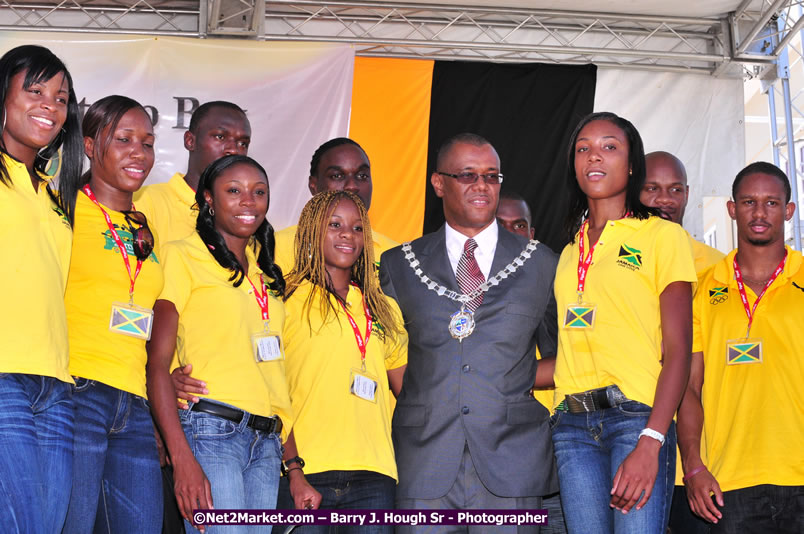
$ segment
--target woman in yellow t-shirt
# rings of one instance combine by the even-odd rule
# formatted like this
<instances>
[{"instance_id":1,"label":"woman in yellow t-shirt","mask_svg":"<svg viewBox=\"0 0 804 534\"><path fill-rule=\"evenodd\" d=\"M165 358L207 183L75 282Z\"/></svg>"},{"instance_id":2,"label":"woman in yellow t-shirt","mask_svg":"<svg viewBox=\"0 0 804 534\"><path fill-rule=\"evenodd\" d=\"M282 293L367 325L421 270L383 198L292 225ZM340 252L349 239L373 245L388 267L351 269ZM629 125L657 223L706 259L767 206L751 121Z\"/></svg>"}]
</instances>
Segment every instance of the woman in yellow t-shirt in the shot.
<instances>
[{"instance_id":1,"label":"woman in yellow t-shirt","mask_svg":"<svg viewBox=\"0 0 804 534\"><path fill-rule=\"evenodd\" d=\"M400 391L407 360L407 336L402 327L401 314L395 302L382 294L375 271L374 246L367 213L359 196L347 191L330 191L317 194L307 203L301 214L295 240L295 264L287 279L284 338L286 345L286 373L295 417L294 432L300 449L304 451L306 479L322 494L322 509L393 509L397 474L392 442L389 384L395 395ZM288 482L284 477L280 483L279 508L293 508ZM332 527L300 526L298 532L333 532ZM364 526L360 532L392 532L392 526Z\"/></svg>"},{"instance_id":2,"label":"woman in yellow t-shirt","mask_svg":"<svg viewBox=\"0 0 804 534\"><path fill-rule=\"evenodd\" d=\"M65 296L69 332L70 370L76 381L73 398L76 407L73 467L74 476L67 518L63 532L126 531L135 523L142 533L159 533L162 525L161 472L150 409L146 400L145 367L147 357L145 345L150 333L153 306L163 287L162 267L153 251L153 238L144 215L136 210L132 202L133 193L141 187L154 163L154 132L149 115L137 101L114 94L96 101L86 111L82 126L86 154L91 166L83 178L83 188L77 199L72 257Z\"/></svg>"},{"instance_id":3,"label":"woman in yellow t-shirt","mask_svg":"<svg viewBox=\"0 0 804 534\"><path fill-rule=\"evenodd\" d=\"M667 526L674 481L676 441L673 419L688 377L691 342L691 283L696 279L689 239L681 226L664 220L638 200L645 178L645 159L641 138L631 122L610 113L595 113L583 119L572 134L569 152L570 211L567 224L570 241L559 258L554 288L559 314L559 345L555 374L555 414L551 422L566 525L570 532L662 534Z\"/></svg>"},{"instance_id":4,"label":"woman in yellow t-shirt","mask_svg":"<svg viewBox=\"0 0 804 534\"><path fill-rule=\"evenodd\" d=\"M71 484L74 411L71 396L72 381L68 369L67 323L63 299L71 250L73 213L83 160L79 111L72 80L63 62L45 47L28 45L11 49L0 58L0 230L2 254L0 261L0 340L0 451L0 514L4 526L24 532L60 532L67 510ZM49 182L56 170L60 170L58 196Z\"/></svg>"},{"instance_id":5,"label":"woman in yellow t-shirt","mask_svg":"<svg viewBox=\"0 0 804 534\"><path fill-rule=\"evenodd\" d=\"M148 346L147 384L154 415L165 440L174 470L176 498L189 533L203 529L204 519L191 516L193 509L269 509L275 507L282 452L280 437L285 439L285 458L298 456L291 428L293 418L285 377L281 335L285 312L281 299L286 286L281 271L273 262L273 229L265 218L270 198L266 172L256 161L245 156L233 155L216 160L203 172L196 195L199 212L195 234L162 247L165 287L155 305L154 334ZM175 348L180 366L192 365L195 373L207 382L208 394L176 413L176 393L169 374ZM291 485L297 507L316 508L321 496L307 484L301 469L293 469Z\"/></svg>"}]
</instances>

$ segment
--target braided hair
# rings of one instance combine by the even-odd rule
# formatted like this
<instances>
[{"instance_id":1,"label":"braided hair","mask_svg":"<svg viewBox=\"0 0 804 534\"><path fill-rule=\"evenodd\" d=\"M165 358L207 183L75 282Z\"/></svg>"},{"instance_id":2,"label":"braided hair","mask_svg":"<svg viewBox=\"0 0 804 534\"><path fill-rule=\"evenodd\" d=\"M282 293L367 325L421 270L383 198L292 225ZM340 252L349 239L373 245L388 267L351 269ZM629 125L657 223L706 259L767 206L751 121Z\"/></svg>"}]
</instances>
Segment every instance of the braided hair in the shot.
<instances>
[{"instance_id":1,"label":"braided hair","mask_svg":"<svg viewBox=\"0 0 804 534\"><path fill-rule=\"evenodd\" d=\"M261 165L248 156L236 155L229 155L216 160L205 169L200 178L196 196L196 200L199 210L196 225L197 232L219 264L233 273L229 279L238 288L246 274L236 256L228 247L223 237L214 226L214 219L204 193L208 190L211 195L215 180L226 170L237 165L248 165L254 168L267 178L267 173ZM273 228L266 217L254 233L250 242L257 258L257 264L264 273L273 279L267 286L281 297L285 292L285 282L281 269L274 261L275 238Z\"/></svg>"},{"instance_id":2,"label":"braided hair","mask_svg":"<svg viewBox=\"0 0 804 534\"><path fill-rule=\"evenodd\" d=\"M285 293L286 301L303 282L308 281L314 286L305 304L308 325L310 321L310 310L316 301L320 306L320 311L325 323L330 312L340 313L330 296L342 301L335 291L326 270L323 245L329 219L340 201L350 201L354 203L359 213L363 227L363 250L351 270L351 280L361 289L370 314L374 320L380 327L380 336L390 335L393 340L401 333L398 320L381 289L375 268L373 239L370 224L364 204L356 194L343 190L321 192L315 195L303 208L295 237L295 264L287 278L287 289Z\"/></svg>"}]
</instances>

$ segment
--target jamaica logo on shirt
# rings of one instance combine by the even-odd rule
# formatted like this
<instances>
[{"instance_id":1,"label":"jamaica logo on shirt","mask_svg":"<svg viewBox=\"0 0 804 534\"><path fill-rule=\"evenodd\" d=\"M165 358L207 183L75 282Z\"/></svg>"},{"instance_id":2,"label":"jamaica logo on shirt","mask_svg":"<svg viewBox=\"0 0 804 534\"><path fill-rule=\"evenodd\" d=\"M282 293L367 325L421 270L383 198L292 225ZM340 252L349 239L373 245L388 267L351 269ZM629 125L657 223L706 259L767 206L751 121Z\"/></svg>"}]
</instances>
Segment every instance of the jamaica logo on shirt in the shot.
<instances>
[{"instance_id":1,"label":"jamaica logo on shirt","mask_svg":"<svg viewBox=\"0 0 804 534\"><path fill-rule=\"evenodd\" d=\"M726 301L729 297L728 292L728 287L716 287L709 290L710 304L715 305L719 304Z\"/></svg>"},{"instance_id":2,"label":"jamaica logo on shirt","mask_svg":"<svg viewBox=\"0 0 804 534\"><path fill-rule=\"evenodd\" d=\"M126 249L128 256L136 259L132 244L133 238L132 233L128 230L123 228L116 224L114 226ZM118 252L118 248L111 233L108 229L101 234L105 237L104 250L113 250L114 252ZM158 264L159 262L153 251L148 259L153 262Z\"/></svg>"},{"instance_id":3,"label":"jamaica logo on shirt","mask_svg":"<svg viewBox=\"0 0 804 534\"><path fill-rule=\"evenodd\" d=\"M617 264L633 271L638 270L642 267L642 251L624 244L620 248L618 256Z\"/></svg>"},{"instance_id":4,"label":"jamaica logo on shirt","mask_svg":"<svg viewBox=\"0 0 804 534\"><path fill-rule=\"evenodd\" d=\"M54 204L53 209L53 210L56 214L60 216L62 223L67 227L71 229L72 228L70 224L69 220L64 212L59 206L55 205Z\"/></svg>"}]
</instances>

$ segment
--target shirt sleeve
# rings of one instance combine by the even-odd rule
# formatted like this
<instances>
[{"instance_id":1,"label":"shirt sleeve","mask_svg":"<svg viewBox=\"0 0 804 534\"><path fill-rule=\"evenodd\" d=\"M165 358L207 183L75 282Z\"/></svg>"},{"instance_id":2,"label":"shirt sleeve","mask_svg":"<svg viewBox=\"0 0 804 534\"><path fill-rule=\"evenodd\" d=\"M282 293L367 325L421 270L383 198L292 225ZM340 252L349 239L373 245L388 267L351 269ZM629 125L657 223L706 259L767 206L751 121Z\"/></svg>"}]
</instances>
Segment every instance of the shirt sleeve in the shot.
<instances>
[{"instance_id":1,"label":"shirt sleeve","mask_svg":"<svg viewBox=\"0 0 804 534\"><path fill-rule=\"evenodd\" d=\"M167 243L162 250L162 258L164 273L164 286L158 300L166 300L172 302L176 308L180 316L189 299L192 289L192 274L187 262L188 260L181 247L181 243Z\"/></svg>"},{"instance_id":2,"label":"shirt sleeve","mask_svg":"<svg viewBox=\"0 0 804 534\"><path fill-rule=\"evenodd\" d=\"M669 284L679 281L698 283L694 263L692 249L688 235L680 225L664 222L657 228L654 251L656 255L655 266L655 276L656 292L659 296Z\"/></svg>"},{"instance_id":3,"label":"shirt sleeve","mask_svg":"<svg viewBox=\"0 0 804 534\"><path fill-rule=\"evenodd\" d=\"M385 365L387 370L397 369L407 364L408 352L408 335L405 329L401 313L397 304L393 299L387 297L387 301L390 305L393 313L396 319L396 324L400 327L401 331L393 340L389 339L386 343L389 349L385 359Z\"/></svg>"}]
</instances>

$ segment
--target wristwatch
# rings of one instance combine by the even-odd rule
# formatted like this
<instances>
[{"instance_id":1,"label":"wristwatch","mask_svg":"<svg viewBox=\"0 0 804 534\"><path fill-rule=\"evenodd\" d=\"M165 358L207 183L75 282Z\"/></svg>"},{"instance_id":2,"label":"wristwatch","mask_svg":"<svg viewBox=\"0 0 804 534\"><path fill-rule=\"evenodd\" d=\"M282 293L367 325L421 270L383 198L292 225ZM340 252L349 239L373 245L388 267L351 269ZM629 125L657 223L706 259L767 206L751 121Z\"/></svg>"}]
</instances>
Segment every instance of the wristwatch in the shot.
<instances>
[{"instance_id":1,"label":"wristwatch","mask_svg":"<svg viewBox=\"0 0 804 534\"><path fill-rule=\"evenodd\" d=\"M281 464L281 472L282 476L287 476L290 466L295 463L298 464L298 468L304 468L305 464L304 460L298 456L293 457L287 460L283 460Z\"/></svg>"}]
</instances>

